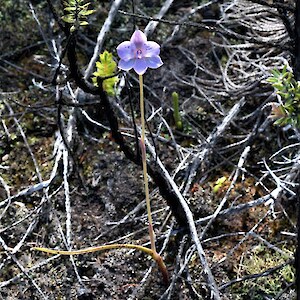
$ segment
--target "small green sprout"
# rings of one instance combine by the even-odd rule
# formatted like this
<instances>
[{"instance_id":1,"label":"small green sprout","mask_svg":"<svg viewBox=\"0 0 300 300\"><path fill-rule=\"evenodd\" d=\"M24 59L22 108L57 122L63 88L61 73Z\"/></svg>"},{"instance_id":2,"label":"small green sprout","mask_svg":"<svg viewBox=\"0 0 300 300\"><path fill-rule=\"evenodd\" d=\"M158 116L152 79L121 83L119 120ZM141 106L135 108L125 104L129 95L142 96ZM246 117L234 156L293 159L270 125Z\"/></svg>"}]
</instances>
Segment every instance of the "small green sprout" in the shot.
<instances>
[{"instance_id":1,"label":"small green sprout","mask_svg":"<svg viewBox=\"0 0 300 300\"><path fill-rule=\"evenodd\" d=\"M96 62L97 71L93 73L94 77L93 76L92 80L95 86L98 86L98 78L107 78L102 83L103 89L108 95L112 96L116 93L114 88L119 79L117 76L113 76L116 72L117 66L116 62L113 59L113 54L107 51L104 51L99 57L99 61Z\"/></svg>"},{"instance_id":2,"label":"small green sprout","mask_svg":"<svg viewBox=\"0 0 300 300\"><path fill-rule=\"evenodd\" d=\"M88 7L91 3L84 3L84 0L68 0L63 2L65 14L62 18L63 21L72 25L70 29L71 32L75 31L79 26L83 26L88 25L87 18L87 16L95 12L93 11L95 10L89 10Z\"/></svg>"},{"instance_id":3,"label":"small green sprout","mask_svg":"<svg viewBox=\"0 0 300 300\"><path fill-rule=\"evenodd\" d=\"M282 103L279 105L273 105L272 116L276 119L275 124L283 126L289 124L296 127L300 127L300 82L296 81L294 77L292 72L287 71L287 66L284 66L281 71L276 69L273 69L272 76L267 79L268 82L272 84L277 94L281 99Z\"/></svg>"},{"instance_id":4,"label":"small green sprout","mask_svg":"<svg viewBox=\"0 0 300 300\"><path fill-rule=\"evenodd\" d=\"M183 128L183 126L179 110L179 96L177 92L173 92L172 94L173 106L174 111L173 114L175 122L176 128L181 131Z\"/></svg>"}]
</instances>

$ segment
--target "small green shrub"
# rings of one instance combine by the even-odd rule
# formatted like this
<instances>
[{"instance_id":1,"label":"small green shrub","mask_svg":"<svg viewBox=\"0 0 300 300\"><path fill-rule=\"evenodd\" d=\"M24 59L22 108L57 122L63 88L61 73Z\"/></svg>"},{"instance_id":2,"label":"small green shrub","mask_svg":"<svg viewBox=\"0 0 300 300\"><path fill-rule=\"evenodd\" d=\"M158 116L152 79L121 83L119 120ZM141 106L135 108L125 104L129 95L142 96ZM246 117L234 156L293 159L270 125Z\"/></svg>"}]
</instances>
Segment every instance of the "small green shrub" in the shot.
<instances>
[{"instance_id":1,"label":"small green shrub","mask_svg":"<svg viewBox=\"0 0 300 300\"><path fill-rule=\"evenodd\" d=\"M296 127L300 127L300 82L296 81L294 77L292 72L287 71L287 66L284 66L282 70L273 69L272 76L267 79L268 82L271 83L280 99L281 102L278 106L274 105L272 111L273 117L276 119L275 124L280 125L285 125L290 124Z\"/></svg>"}]
</instances>

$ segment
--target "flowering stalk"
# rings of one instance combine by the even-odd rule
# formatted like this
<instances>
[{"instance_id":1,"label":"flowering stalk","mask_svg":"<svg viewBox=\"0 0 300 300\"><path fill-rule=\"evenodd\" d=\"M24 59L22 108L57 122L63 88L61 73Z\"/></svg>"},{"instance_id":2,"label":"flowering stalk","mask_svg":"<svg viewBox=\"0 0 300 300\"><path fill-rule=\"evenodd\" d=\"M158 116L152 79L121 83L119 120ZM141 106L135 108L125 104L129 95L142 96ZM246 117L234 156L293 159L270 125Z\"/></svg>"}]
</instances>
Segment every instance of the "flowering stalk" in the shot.
<instances>
[{"instance_id":1,"label":"flowering stalk","mask_svg":"<svg viewBox=\"0 0 300 300\"><path fill-rule=\"evenodd\" d=\"M153 224L152 220L151 209L149 191L148 181L147 168L146 154L145 139L145 114L144 103L143 82L143 75L139 75L140 98L141 123L141 136L140 143L142 158L143 172L144 182L145 194L147 210L147 213L149 225L149 234L152 252L156 253L155 240L155 234L153 228Z\"/></svg>"},{"instance_id":2,"label":"flowering stalk","mask_svg":"<svg viewBox=\"0 0 300 300\"><path fill-rule=\"evenodd\" d=\"M117 244L105 245L70 251L58 250L40 247L31 248L34 250L45 252L50 254L71 255L75 255L122 248L138 250L150 255L157 264L162 274L165 285L169 283L168 272L161 256L156 252L154 238L154 234L151 215L147 173L145 138L145 126L144 105L143 84L143 80L142 76L148 68L157 68L163 64L159 56L160 46L154 42L147 42L146 36L140 31L136 31L133 36L130 42L124 42L117 48L119 56L122 56L119 64L119 68L125 70L132 68L140 75L140 97L142 121L142 135L140 142L143 162L143 166L145 182L145 188L147 203L147 209L149 220L149 228L151 244L151 249L142 246L131 244ZM90 88L84 81L83 83L78 75L77 64L70 69L74 76L79 82L80 87L85 90ZM69 61L75 61L76 63L75 51L68 53ZM103 90L101 79L101 74L96 80L98 86L101 86L100 91ZM69 46L68 50L75 49ZM74 39L69 41L74 43ZM139 49L134 48L138 45ZM108 102L106 97L103 98ZM97 77L98 74L93 74Z\"/></svg>"},{"instance_id":3,"label":"flowering stalk","mask_svg":"<svg viewBox=\"0 0 300 300\"><path fill-rule=\"evenodd\" d=\"M161 66L163 63L159 55L160 53L160 45L153 41L148 41L146 36L141 30L136 30L129 41L124 41L116 48L120 59L118 66L121 70L127 71L133 68L139 76L140 98L141 124L141 135L140 144L142 159L145 193L149 226L149 233L152 251L156 254L155 237L152 220L151 211L149 192L147 172L146 150L145 143L145 117L143 85L143 75L149 67L150 68L155 69Z\"/></svg>"},{"instance_id":4,"label":"flowering stalk","mask_svg":"<svg viewBox=\"0 0 300 300\"><path fill-rule=\"evenodd\" d=\"M156 253L155 238L155 234L153 228L148 181L146 153L145 140L145 113L144 100L143 79L143 75L148 68L156 69L163 65L163 63L159 55L160 53L160 45L153 41L148 41L146 36L141 30L136 30L131 37L130 41L123 41L117 48L117 52L120 59L118 66L121 70L128 71L133 68L135 72L139 75L140 101L141 123L141 131L140 146L142 158L143 173L147 213L149 225L149 234L151 246L151 250L154 256L161 257ZM167 270L163 262L161 266L164 270L163 273L167 274ZM153 257L156 261L158 260Z\"/></svg>"}]
</instances>

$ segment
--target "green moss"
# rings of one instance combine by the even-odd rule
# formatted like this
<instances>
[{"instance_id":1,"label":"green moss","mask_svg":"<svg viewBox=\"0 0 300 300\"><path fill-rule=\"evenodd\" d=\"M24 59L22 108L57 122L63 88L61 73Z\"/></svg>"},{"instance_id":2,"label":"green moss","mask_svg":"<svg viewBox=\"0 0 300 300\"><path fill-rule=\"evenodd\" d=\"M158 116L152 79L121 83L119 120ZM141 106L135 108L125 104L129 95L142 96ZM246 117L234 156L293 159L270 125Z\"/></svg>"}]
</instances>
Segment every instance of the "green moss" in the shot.
<instances>
[{"instance_id":1,"label":"green moss","mask_svg":"<svg viewBox=\"0 0 300 300\"><path fill-rule=\"evenodd\" d=\"M288 284L294 282L295 278L295 270L291 265L287 265L276 272L268 276L260 277L256 279L243 281L238 287L234 287L233 289L237 299L246 299L261 300L266 299L261 295L266 294L272 296L276 295ZM269 269L285 263L289 256L288 254L290 251L283 249L288 255L284 255L278 252L272 251L264 246L262 245L257 246L243 258L240 264L236 270L240 277L247 276L245 275L259 274Z\"/></svg>"}]
</instances>

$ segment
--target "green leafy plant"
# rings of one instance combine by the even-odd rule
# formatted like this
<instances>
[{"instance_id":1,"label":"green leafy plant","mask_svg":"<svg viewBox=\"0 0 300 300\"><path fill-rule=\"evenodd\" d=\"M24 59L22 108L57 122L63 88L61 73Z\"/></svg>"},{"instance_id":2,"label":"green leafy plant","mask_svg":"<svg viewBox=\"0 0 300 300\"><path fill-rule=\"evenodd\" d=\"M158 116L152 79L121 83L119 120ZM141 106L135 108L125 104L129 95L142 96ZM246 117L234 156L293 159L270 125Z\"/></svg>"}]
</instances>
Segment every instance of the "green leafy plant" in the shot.
<instances>
[{"instance_id":1,"label":"green leafy plant","mask_svg":"<svg viewBox=\"0 0 300 300\"><path fill-rule=\"evenodd\" d=\"M94 77L93 76L92 80L95 86L98 86L98 81L99 77L101 79L105 78L107 79L102 80L102 85L103 89L107 94L111 96L115 94L115 85L119 80L120 79L116 76L112 76L116 73L117 66L116 62L113 59L113 54L105 50L99 57L99 61L96 62L97 71L93 73ZM111 77L109 78L106 77Z\"/></svg>"},{"instance_id":2,"label":"green leafy plant","mask_svg":"<svg viewBox=\"0 0 300 300\"><path fill-rule=\"evenodd\" d=\"M76 30L79 26L83 26L88 25L87 18L88 15L92 14L95 10L89 10L88 7L91 3L84 3L84 0L68 0L63 2L65 14L66 15L62 16L62 20L67 23L71 24L70 32L71 31L72 32Z\"/></svg>"},{"instance_id":3,"label":"green leafy plant","mask_svg":"<svg viewBox=\"0 0 300 300\"><path fill-rule=\"evenodd\" d=\"M290 124L296 127L300 127L300 82L297 82L294 77L292 72L287 71L287 66L284 66L282 70L274 69L272 72L272 76L267 79L268 82L272 84L277 94L280 98L281 102L279 105L273 105L272 112L272 116L276 119L275 124L280 125L285 125Z\"/></svg>"}]
</instances>

